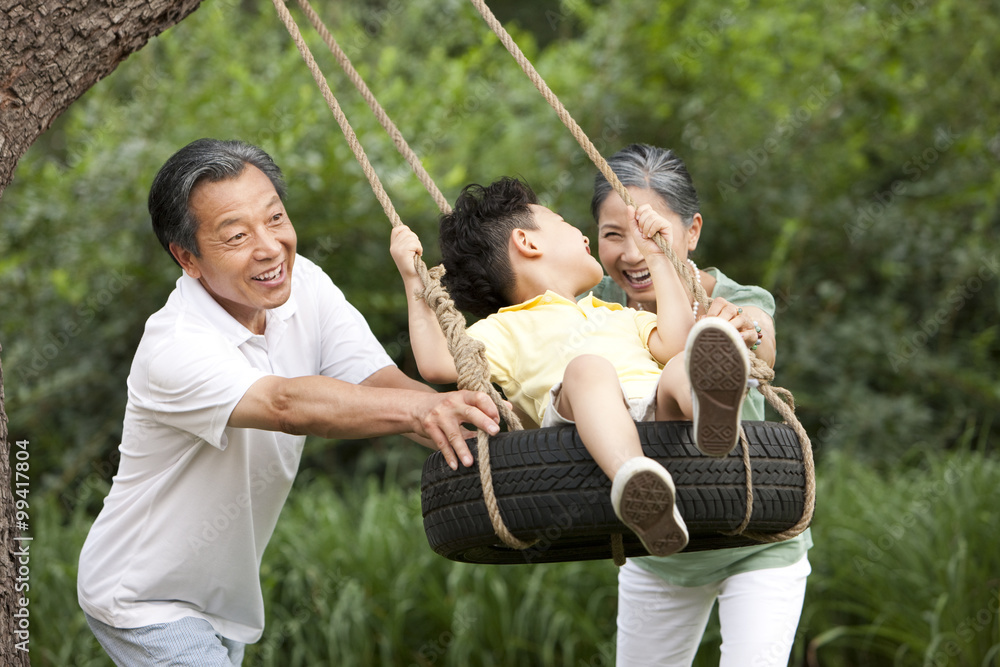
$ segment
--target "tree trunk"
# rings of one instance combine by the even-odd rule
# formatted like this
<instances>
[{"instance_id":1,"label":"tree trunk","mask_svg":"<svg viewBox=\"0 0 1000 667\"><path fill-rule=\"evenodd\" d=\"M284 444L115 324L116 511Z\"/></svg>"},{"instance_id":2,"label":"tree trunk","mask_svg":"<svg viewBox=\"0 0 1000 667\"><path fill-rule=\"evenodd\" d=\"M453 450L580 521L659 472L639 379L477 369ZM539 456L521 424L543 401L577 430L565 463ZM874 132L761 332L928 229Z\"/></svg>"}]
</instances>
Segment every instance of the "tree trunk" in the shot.
<instances>
[{"instance_id":1,"label":"tree trunk","mask_svg":"<svg viewBox=\"0 0 1000 667\"><path fill-rule=\"evenodd\" d=\"M11 180L18 161L36 139L51 126L54 120L87 90L155 36L182 20L197 8L202 0L0 0L0 181L0 197ZM17 520L11 482L10 449L4 400L2 369L0 365L0 665L18 667L30 664L28 650L31 624L43 621L31 617L30 556L30 522ZM18 499L26 511L30 511L26 480L30 480L30 442L16 443L15 452L21 473Z\"/></svg>"},{"instance_id":2,"label":"tree trunk","mask_svg":"<svg viewBox=\"0 0 1000 667\"><path fill-rule=\"evenodd\" d=\"M25 560L26 571L30 574L30 557L22 555L26 544L30 554L30 541L18 540L20 533L15 522L15 510L10 481L10 470L8 434L3 385L2 363L0 363L0 539L6 548L0 547L0 664L18 667L30 665L28 650L30 635L30 606L19 602L28 602L30 591L15 591L21 559ZM22 578L30 585L30 575Z\"/></svg>"},{"instance_id":3,"label":"tree trunk","mask_svg":"<svg viewBox=\"0 0 1000 667\"><path fill-rule=\"evenodd\" d=\"M29 147L65 109L99 80L109 74L127 57L144 46L149 40L183 19L197 8L202 0L0 0L0 150L0 197L12 178L16 164Z\"/></svg>"}]
</instances>

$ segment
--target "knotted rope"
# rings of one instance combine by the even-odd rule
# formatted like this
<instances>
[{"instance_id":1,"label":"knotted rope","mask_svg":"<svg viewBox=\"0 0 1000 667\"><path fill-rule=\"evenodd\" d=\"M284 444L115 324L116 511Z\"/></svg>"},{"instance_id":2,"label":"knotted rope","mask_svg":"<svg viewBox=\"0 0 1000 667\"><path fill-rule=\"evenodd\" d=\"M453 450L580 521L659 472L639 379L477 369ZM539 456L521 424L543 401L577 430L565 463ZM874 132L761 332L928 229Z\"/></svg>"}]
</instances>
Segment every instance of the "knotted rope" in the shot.
<instances>
[{"instance_id":1,"label":"knotted rope","mask_svg":"<svg viewBox=\"0 0 1000 667\"><path fill-rule=\"evenodd\" d=\"M775 534L744 533L752 510L752 483L748 441L740 428L744 465L746 470L747 506L744 520L738 531L756 540L764 542L781 541L796 536L811 523L815 505L815 475L811 441L795 414L792 394L785 389L771 386L774 375L773 369L754 354L750 354L751 366L750 376L758 380L760 391L785 421L791 425L799 440L802 451L805 476L804 503L803 513L799 521L789 529ZM484 20L552 108L608 182L628 206L635 207L635 202L607 162L542 78L483 0L470 0ZM659 234L654 238L658 246L670 261L695 301L707 312L710 304L707 294L695 277L687 262L680 260Z\"/></svg>"},{"instance_id":2,"label":"knotted rope","mask_svg":"<svg viewBox=\"0 0 1000 667\"><path fill-rule=\"evenodd\" d=\"M442 330L445 335L458 372L458 383L461 388L487 393L496 405L502 418L511 430L519 430L522 424L492 385L484 345L466 335L464 318L454 305L440 281L443 270L429 271L420 257L415 257L414 265L424 287L422 295L437 316ZM278 14L293 40L343 133L349 145L393 227L403 224L348 120L342 110L289 11L282 0L272 0ZM500 514L493 486L489 458L488 435L480 430L477 435L477 451L480 463L479 467L485 502L496 533L506 545L523 550L532 544L518 539L507 528Z\"/></svg>"},{"instance_id":3,"label":"knotted rope","mask_svg":"<svg viewBox=\"0 0 1000 667\"><path fill-rule=\"evenodd\" d=\"M490 383L484 345L466 336L464 320L440 282L443 267L428 270L421 258L415 257L415 267L424 287L420 294L437 316L458 370L460 387L486 392L496 404L501 416L513 431L522 428L519 421ZM775 534L747 533L753 502L751 466L748 442L742 428L740 437L746 477L746 511L742 524L730 534L743 534L762 542L782 541L800 534L811 522L815 503L815 480L811 441L795 415L792 395L786 389L770 386L774 371L755 355L751 355L751 376L758 380L760 391L784 420L792 426L800 442L806 479L804 509L800 520L788 530ZM595 165L627 205L635 207L635 202L606 161L482 0L470 0L490 27L570 131ZM298 0L306 15L422 183L444 214L451 208L419 160L307 1ZM271 0L305 61L390 222L396 227L402 223L356 136L282 0ZM492 485L487 433L480 431L477 436L480 476L486 504L496 533L509 546L520 549L532 546L510 534L500 515ZM682 262L659 235L654 239L678 273L691 295L707 312L710 300L686 262ZM620 565L625 561L620 533L611 536L614 561Z\"/></svg>"}]
</instances>

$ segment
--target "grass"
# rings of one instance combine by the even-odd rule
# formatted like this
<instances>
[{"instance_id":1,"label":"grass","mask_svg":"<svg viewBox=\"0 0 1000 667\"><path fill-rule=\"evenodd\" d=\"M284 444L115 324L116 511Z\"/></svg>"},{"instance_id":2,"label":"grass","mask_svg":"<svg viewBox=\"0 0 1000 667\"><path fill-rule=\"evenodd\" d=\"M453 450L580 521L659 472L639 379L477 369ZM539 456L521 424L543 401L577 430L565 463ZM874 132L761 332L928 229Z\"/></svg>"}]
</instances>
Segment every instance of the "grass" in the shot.
<instances>
[{"instance_id":1,"label":"grass","mask_svg":"<svg viewBox=\"0 0 1000 667\"><path fill-rule=\"evenodd\" d=\"M1000 531L1000 510L996 502L1000 479L1000 461L975 454L959 452L946 455L931 455L917 468L883 474L841 455L832 455L824 462L814 533L816 547L811 554L814 569L801 629L810 637L808 651L823 667L879 665L940 667L995 665L1000 643L1000 551L995 537Z\"/></svg>"},{"instance_id":2,"label":"grass","mask_svg":"<svg viewBox=\"0 0 1000 667\"><path fill-rule=\"evenodd\" d=\"M289 667L333 664L346 666L569 665L576 666L613 665L617 574L611 562L492 566L451 563L430 551L421 527L418 492L368 481L342 488L304 472L289 500L261 567L268 623L261 641L248 648L244 665ZM928 457L921 465L900 471L880 471L843 455L829 454L819 463L819 501L813 527L812 573L792 664L864 667L868 665L977 667L995 664L1000 647L1000 554L996 541L1000 515L995 500L1000 483L1000 460L960 451ZM75 596L76 561L91 520L80 503L72 510L45 496L32 499L31 656L33 665L110 666L87 628ZM718 664L718 626L712 621L695 665Z\"/></svg>"}]
</instances>

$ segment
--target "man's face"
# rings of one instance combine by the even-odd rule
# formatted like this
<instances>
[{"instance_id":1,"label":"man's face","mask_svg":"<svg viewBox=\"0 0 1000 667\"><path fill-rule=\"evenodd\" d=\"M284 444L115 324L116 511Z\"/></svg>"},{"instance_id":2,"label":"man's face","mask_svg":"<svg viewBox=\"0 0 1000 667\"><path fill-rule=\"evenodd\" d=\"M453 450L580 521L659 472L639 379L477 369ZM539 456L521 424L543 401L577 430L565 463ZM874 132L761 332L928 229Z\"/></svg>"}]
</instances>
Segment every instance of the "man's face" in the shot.
<instances>
[{"instance_id":1,"label":"man's face","mask_svg":"<svg viewBox=\"0 0 1000 667\"><path fill-rule=\"evenodd\" d=\"M198 280L225 310L254 333L261 334L264 330L266 311L284 304L290 296L292 272L296 250L296 234L273 184L263 172L248 164L243 173L235 179L201 183L192 190L189 207L199 224L196 239L201 255L197 257L171 243L171 249L186 272Z\"/></svg>"}]
</instances>

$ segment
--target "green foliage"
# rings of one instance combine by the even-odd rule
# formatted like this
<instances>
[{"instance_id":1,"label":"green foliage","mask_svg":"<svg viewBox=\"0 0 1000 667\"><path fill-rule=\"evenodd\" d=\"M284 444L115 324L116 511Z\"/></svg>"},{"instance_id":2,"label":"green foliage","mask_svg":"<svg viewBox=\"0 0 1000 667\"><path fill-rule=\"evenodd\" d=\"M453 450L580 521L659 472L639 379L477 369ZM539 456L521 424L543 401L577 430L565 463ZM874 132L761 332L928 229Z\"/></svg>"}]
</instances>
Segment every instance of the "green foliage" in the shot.
<instances>
[{"instance_id":1,"label":"green foliage","mask_svg":"<svg viewBox=\"0 0 1000 667\"><path fill-rule=\"evenodd\" d=\"M602 665L613 664L616 598L615 567L608 561L516 566L467 565L444 560L428 548L421 526L418 492L390 484L383 488L372 479L335 490L328 479L304 472L296 483L261 566L267 623L262 640L247 649L247 667L336 665ZM813 526L814 547L809 554L813 569L791 664L803 664L807 652L828 666L920 665L958 667L986 665L1000 650L1000 559L993 536L1000 527L1000 513L992 502L1000 482L1000 461L966 451L933 455L918 469L881 473L843 453L832 454L819 468L818 507ZM108 665L75 602L76 562L91 519L80 506L62 516L55 498L32 497L34 535L31 564L32 662L36 665ZM718 628L714 620L705 637L695 665L718 665Z\"/></svg>"},{"instance_id":2,"label":"green foliage","mask_svg":"<svg viewBox=\"0 0 1000 667\"><path fill-rule=\"evenodd\" d=\"M932 454L920 468L881 474L841 453L830 455L822 471L813 534L817 546L809 553L814 566L799 634L809 638L809 647L823 665L860 667L871 665L976 667L994 663L1000 651L1000 558L995 547L995 536L1000 526L1000 514L994 501L1000 466L996 460L964 451L948 455Z\"/></svg>"},{"instance_id":3,"label":"green foliage","mask_svg":"<svg viewBox=\"0 0 1000 667\"><path fill-rule=\"evenodd\" d=\"M826 664L978 664L996 648L995 553L986 540L997 519L984 500L997 482L993 459L939 454L957 445L992 454L999 400L1000 132L997 118L1000 15L988 3L942 2L647 2L555 0L510 8L512 34L596 145L605 155L634 140L673 147L685 158L700 190L706 224L695 260L775 293L779 336L778 384L791 389L820 459L821 487L804 635ZM0 326L11 436L32 440L33 487L47 499L38 512L57 539L37 543L49 566L38 576L47 629L38 624L33 658L41 664L86 664L94 653L72 596L75 557L115 469L129 365L146 318L162 305L179 273L151 234L144 201L154 172L175 149L200 136L239 137L264 146L284 169L301 253L319 262L355 303L404 370L413 371L405 329L405 298L387 250L390 226L268 1L207 0L196 13L134 55L72 107L24 158L0 205ZM598 563L505 570L454 566L430 554L418 533L410 491L338 499L317 481L316 499L289 508L265 562L270 624L252 664L303 664L351 645L362 651L342 664L504 663L509 654L588 663L613 632L613 575ZM468 4L460 0L324 3L324 18L449 199L466 183L512 173L527 178L547 203L588 232L593 165ZM303 30L405 222L421 233L429 263L436 262L436 209L315 36ZM340 481L374 472L409 489L416 483L422 451L389 438L357 443L310 442L304 466ZM912 505L951 469L967 471L923 515ZM878 539L896 525L889 512L914 519L900 539L883 548ZM983 608L994 614L990 631L976 629ZM409 542L380 544L377 533ZM866 556L871 543L885 556Z\"/></svg>"},{"instance_id":4,"label":"green foliage","mask_svg":"<svg viewBox=\"0 0 1000 667\"><path fill-rule=\"evenodd\" d=\"M988 447L1000 393L994 371L1000 356L997 305L1000 127L989 113L1000 97L989 63L997 61L997 15L954 0L935 4L696 3L679 1L641 5L575 3L509 12L545 19L511 32L603 153L635 140L674 147L685 157L701 190L706 227L696 259L777 294L780 340L778 383L795 391L803 421L822 446L880 458L949 446L969 428ZM145 318L161 305L178 271L150 234L144 200L152 174L175 149L198 136L242 137L272 152L286 172L302 253L320 262L355 302L404 369L413 369L405 329L405 299L387 251L388 223L269 3L211 2L135 55L81 99L25 157L0 206L0 262L2 327L12 430L40 443L46 487L68 491L114 457L125 396L124 379ZM592 167L579 147L467 3L408 2L324 7L329 25L449 198L464 184L511 172L526 177L546 201L587 230ZM436 262L434 206L313 33L305 32L404 220L423 235L429 262Z\"/></svg>"}]
</instances>

